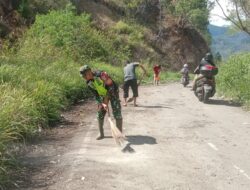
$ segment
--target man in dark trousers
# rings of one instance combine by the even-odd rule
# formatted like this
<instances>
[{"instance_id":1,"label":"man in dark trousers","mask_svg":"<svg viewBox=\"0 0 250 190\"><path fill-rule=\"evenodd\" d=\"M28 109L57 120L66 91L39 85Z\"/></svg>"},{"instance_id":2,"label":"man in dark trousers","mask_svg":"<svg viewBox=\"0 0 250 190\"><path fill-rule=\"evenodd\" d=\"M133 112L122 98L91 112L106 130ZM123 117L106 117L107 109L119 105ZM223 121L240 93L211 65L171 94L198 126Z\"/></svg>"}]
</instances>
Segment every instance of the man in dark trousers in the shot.
<instances>
[{"instance_id":1,"label":"man in dark trousers","mask_svg":"<svg viewBox=\"0 0 250 190\"><path fill-rule=\"evenodd\" d=\"M142 64L138 63L139 62L134 62L132 63L126 62L126 64L124 68L124 89L123 87L124 93L124 106L127 106L127 99L129 96L129 87L131 87L133 94L134 105L135 107L137 106L137 102L136 102L138 95L138 87L136 74L135 69L139 66L144 72L145 75L146 73L146 71Z\"/></svg>"},{"instance_id":2,"label":"man in dark trousers","mask_svg":"<svg viewBox=\"0 0 250 190\"><path fill-rule=\"evenodd\" d=\"M97 140L100 140L104 138L104 131L103 127L104 123L104 118L108 109L108 105L110 100L114 117L116 120L116 126L122 133L122 126L123 120L122 122L121 106L119 96L119 89L117 85L106 72L102 71L92 72L91 68L87 65L84 65L84 66L80 68L80 72L81 76L85 79L88 86L94 95L97 103L98 105L98 110L97 115L98 123L100 134L97 138Z\"/></svg>"}]
</instances>

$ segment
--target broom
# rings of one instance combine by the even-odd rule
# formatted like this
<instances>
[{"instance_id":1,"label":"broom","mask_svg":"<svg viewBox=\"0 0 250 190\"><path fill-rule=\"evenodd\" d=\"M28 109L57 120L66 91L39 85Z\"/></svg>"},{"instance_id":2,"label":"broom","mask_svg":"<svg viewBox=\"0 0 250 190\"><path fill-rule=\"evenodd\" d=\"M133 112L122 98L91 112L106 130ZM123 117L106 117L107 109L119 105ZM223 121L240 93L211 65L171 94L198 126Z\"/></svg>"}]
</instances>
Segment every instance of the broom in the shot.
<instances>
[{"instance_id":1,"label":"broom","mask_svg":"<svg viewBox=\"0 0 250 190\"><path fill-rule=\"evenodd\" d=\"M111 117L109 109L109 107L107 107L108 116L108 120L110 124L112 136L114 139L116 144L120 146L121 146L125 143L124 142L126 139L125 135L121 133L119 129L116 126L112 120Z\"/></svg>"}]
</instances>

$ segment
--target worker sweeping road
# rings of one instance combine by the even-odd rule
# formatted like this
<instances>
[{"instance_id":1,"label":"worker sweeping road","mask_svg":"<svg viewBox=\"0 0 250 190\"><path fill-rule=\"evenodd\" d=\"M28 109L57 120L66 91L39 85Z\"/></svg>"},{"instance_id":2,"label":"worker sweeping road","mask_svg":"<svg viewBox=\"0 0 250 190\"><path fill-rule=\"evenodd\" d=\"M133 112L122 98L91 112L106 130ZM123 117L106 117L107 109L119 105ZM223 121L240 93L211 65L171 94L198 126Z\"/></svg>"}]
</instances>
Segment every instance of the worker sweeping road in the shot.
<instances>
[{"instance_id":1,"label":"worker sweeping road","mask_svg":"<svg viewBox=\"0 0 250 190\"><path fill-rule=\"evenodd\" d=\"M107 111L109 111L108 105L110 100L114 117L116 120L116 127L120 130L118 131L122 132L122 126L123 120L122 122L121 106L119 96L119 90L117 85L116 84L106 72L102 71L100 71L92 72L91 68L87 65L84 65L84 66L80 68L80 72L81 76L85 79L87 84L89 88L93 93L98 104L98 111L97 115L98 123L100 134L97 138L97 140L100 140L104 138L104 128L103 130L104 123L104 119Z\"/></svg>"},{"instance_id":2,"label":"worker sweeping road","mask_svg":"<svg viewBox=\"0 0 250 190\"><path fill-rule=\"evenodd\" d=\"M127 61L125 66L124 69L124 84L123 88L124 92L124 106L127 106L127 99L129 96L129 87L131 87L133 94L134 105L135 107L137 106L138 88L137 79L135 69L139 66L144 72L144 74L147 74L145 69L142 64L138 63L139 62L130 63Z\"/></svg>"}]
</instances>

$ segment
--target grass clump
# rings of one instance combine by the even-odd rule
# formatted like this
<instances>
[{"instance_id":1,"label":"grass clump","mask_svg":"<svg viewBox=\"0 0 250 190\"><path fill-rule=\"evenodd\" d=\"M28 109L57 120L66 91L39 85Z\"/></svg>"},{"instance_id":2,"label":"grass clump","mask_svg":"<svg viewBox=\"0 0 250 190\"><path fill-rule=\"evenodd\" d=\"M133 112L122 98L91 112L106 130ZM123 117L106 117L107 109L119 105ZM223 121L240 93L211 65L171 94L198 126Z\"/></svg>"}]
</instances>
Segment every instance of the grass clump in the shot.
<instances>
[{"instance_id":1,"label":"grass clump","mask_svg":"<svg viewBox=\"0 0 250 190\"><path fill-rule=\"evenodd\" d=\"M52 11L46 15L39 15L36 17L36 21L32 27L27 33L21 44L22 46L19 54L27 59L34 58L38 59L50 57L56 59L63 57L71 58L76 61L83 60L91 60L96 59L118 65L122 60L126 59L129 53L125 46L114 44L115 39L111 37L107 38L106 34L103 33L94 28L91 23L90 15L83 14L77 17L72 6L67 6L66 10Z\"/></svg>"},{"instance_id":2,"label":"grass clump","mask_svg":"<svg viewBox=\"0 0 250 190\"><path fill-rule=\"evenodd\" d=\"M226 63L222 64L220 68L220 72L217 78L218 89L219 89L221 93L228 97L232 98L241 103L246 105L249 109L250 107L250 61L249 63L250 58L250 54L248 53L244 54L236 55L230 58Z\"/></svg>"}]
</instances>

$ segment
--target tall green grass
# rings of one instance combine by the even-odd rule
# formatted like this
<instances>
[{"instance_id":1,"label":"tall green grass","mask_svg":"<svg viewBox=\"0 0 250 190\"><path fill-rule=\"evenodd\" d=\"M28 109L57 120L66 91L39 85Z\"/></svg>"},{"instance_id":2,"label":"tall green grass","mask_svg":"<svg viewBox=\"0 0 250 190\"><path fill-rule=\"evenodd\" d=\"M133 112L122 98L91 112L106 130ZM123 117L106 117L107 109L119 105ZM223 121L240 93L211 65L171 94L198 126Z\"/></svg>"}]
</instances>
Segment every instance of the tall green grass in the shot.
<instances>
[{"instance_id":1,"label":"tall green grass","mask_svg":"<svg viewBox=\"0 0 250 190\"><path fill-rule=\"evenodd\" d=\"M0 156L3 155L10 142L30 138L35 136L38 132L38 127L47 127L52 123L59 120L60 115L60 111L66 108L77 100L89 97L89 92L85 84L79 74L79 70L80 64L76 64L74 61L66 60L59 60L53 63L44 61L28 61L20 59L20 60L2 62L0 69L0 104L1 108L0 113ZM97 61L87 62L94 69L107 70L116 81L121 82L122 80L122 69ZM2 162L6 157L0 160L0 167L4 168L0 171L0 176L3 176L7 174L8 169L5 168L7 162ZM0 181L1 186L2 181Z\"/></svg>"},{"instance_id":2,"label":"tall green grass","mask_svg":"<svg viewBox=\"0 0 250 190\"><path fill-rule=\"evenodd\" d=\"M220 68L220 72L217 78L218 90L219 88L220 93L232 98L237 101L238 101L243 104L245 104L249 109L250 107L250 53L246 53L248 54L244 54L236 55L230 58L226 63L222 64Z\"/></svg>"},{"instance_id":3,"label":"tall green grass","mask_svg":"<svg viewBox=\"0 0 250 190\"><path fill-rule=\"evenodd\" d=\"M95 59L113 64L114 65L119 65L124 60L128 58L129 52L128 48L122 44L115 43L115 36L99 31L92 26L90 15L84 14L76 16L74 12L74 7L69 5L65 10L53 11L46 15L36 15L36 21L23 39L19 53L20 56L30 59L48 59L48 58L56 60L63 57L70 58L78 62L81 61L89 61Z\"/></svg>"}]
</instances>

